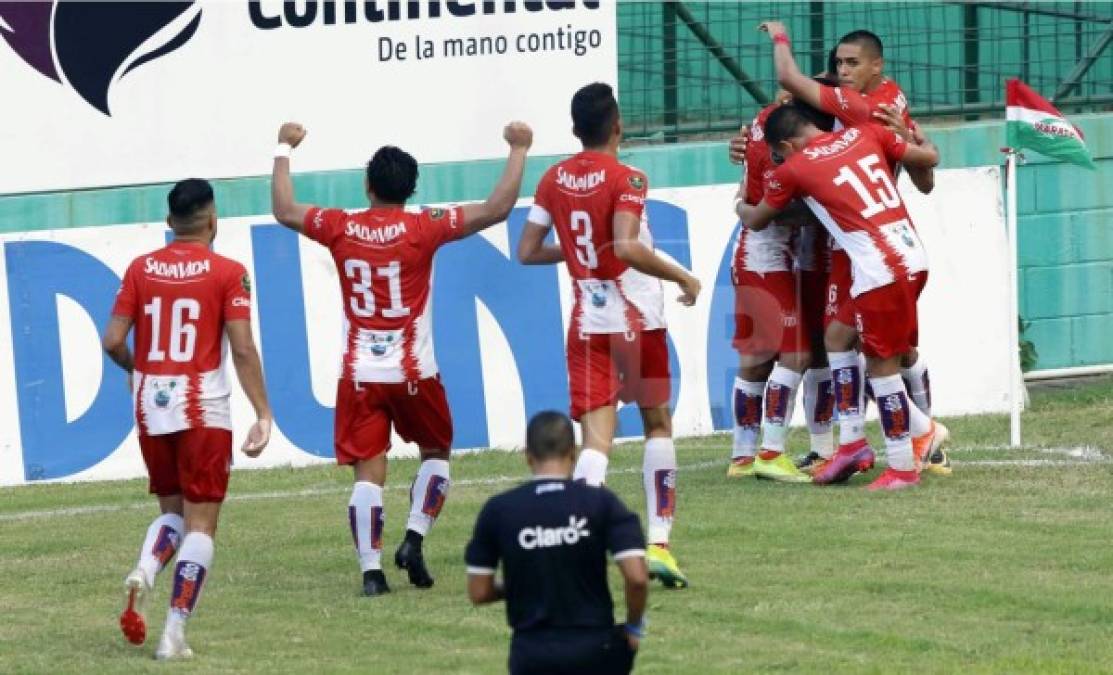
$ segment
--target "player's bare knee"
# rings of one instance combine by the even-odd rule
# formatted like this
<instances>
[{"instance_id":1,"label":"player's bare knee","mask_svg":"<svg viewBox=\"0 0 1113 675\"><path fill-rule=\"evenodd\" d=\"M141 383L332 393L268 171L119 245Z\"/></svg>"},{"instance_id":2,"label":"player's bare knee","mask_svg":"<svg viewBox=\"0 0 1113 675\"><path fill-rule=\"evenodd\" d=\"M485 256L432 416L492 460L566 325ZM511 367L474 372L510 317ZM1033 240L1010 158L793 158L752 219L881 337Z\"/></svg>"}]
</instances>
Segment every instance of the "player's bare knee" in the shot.
<instances>
[{"instance_id":1,"label":"player's bare knee","mask_svg":"<svg viewBox=\"0 0 1113 675\"><path fill-rule=\"evenodd\" d=\"M420 457L422 461L431 460L439 460L450 461L450 450L447 448L440 449L434 448L420 448L419 451Z\"/></svg>"}]
</instances>

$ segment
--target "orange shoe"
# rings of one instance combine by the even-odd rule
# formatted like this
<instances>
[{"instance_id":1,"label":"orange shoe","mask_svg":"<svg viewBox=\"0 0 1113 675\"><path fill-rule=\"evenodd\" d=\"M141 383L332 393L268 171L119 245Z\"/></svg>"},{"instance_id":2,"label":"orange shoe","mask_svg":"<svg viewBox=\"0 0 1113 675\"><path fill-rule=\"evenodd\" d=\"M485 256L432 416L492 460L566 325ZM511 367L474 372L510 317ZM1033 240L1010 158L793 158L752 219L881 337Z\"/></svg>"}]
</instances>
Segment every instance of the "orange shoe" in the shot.
<instances>
[{"instance_id":1,"label":"orange shoe","mask_svg":"<svg viewBox=\"0 0 1113 675\"><path fill-rule=\"evenodd\" d=\"M937 433L938 426L934 420L931 420L931 426L929 431L912 439L913 455L915 466L915 470L918 474L922 471L924 459L928 458L932 451Z\"/></svg>"}]
</instances>

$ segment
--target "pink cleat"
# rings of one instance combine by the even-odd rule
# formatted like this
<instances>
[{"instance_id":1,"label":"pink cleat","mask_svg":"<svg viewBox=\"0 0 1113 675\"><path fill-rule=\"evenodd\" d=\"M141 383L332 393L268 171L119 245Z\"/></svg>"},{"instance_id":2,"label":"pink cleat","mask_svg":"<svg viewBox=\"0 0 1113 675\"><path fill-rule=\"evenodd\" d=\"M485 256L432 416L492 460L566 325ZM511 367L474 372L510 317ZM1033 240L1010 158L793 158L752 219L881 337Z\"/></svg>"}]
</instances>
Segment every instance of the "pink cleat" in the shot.
<instances>
[{"instance_id":1,"label":"pink cleat","mask_svg":"<svg viewBox=\"0 0 1113 675\"><path fill-rule=\"evenodd\" d=\"M900 471L888 467L877 479L867 486L866 490L875 491L892 491L899 490L915 486L920 483L920 478L919 473L915 470Z\"/></svg>"},{"instance_id":2,"label":"pink cleat","mask_svg":"<svg viewBox=\"0 0 1113 675\"><path fill-rule=\"evenodd\" d=\"M852 443L841 445L833 456L818 467L813 474L813 482L817 484L833 484L847 482L855 473L863 473L870 470L874 466L875 456L866 439L861 439Z\"/></svg>"}]
</instances>

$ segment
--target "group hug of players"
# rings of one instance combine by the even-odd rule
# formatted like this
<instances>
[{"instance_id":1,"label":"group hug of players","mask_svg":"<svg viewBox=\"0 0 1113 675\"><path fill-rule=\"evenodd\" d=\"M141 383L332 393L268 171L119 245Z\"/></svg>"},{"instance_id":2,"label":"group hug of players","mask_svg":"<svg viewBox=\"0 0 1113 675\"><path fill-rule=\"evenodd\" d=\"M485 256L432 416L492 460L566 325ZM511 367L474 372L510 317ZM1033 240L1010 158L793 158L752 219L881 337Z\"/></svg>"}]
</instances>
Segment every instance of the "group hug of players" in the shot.
<instances>
[{"instance_id":1,"label":"group hug of players","mask_svg":"<svg viewBox=\"0 0 1113 675\"><path fill-rule=\"evenodd\" d=\"M738 300L735 344L742 358L734 392L735 430L730 476L753 475L788 481L842 482L875 461L863 434L867 378L880 411L889 467L870 487L890 490L917 484L921 467L949 472L941 447L947 431L930 419L927 371L916 351L916 301L928 272L923 247L894 186L896 166L903 165L921 189L929 189L937 152L909 120L902 92L881 74L881 43L866 31L847 35L834 53L829 81L800 75L781 24L769 23L779 78L790 96L762 111L746 134L732 142L732 153L746 160L746 177L734 208L743 222L733 269ZM502 133L511 150L502 175L485 202L410 212L403 209L417 187L418 163L400 148L384 146L368 161L364 183L371 208L355 213L297 203L290 175L290 156L307 134L296 122L282 125L273 164L272 209L278 222L329 249L336 264L347 330L335 412L335 458L355 472L347 516L367 596L390 592L381 559L385 518L383 495L392 430L421 449L405 531L393 559L415 587L428 588L434 583L423 558L423 542L449 496L452 419L433 353L430 277L437 248L505 221L518 197L532 130L514 121ZM251 328L251 283L243 265L212 251L218 219L212 189L203 179L178 182L168 197L173 243L135 259L125 274L103 341L106 351L130 376L142 453L162 514L150 524L136 567L126 579L127 605L119 621L127 639L140 645L146 638L144 603L159 573L177 556L170 607L157 658L189 657L184 631L212 565L217 518L227 488L232 451L229 385L224 376L222 342L226 335L239 379L258 417L242 449L253 457L269 442L272 416ZM689 271L656 254L645 214L647 176L617 160L623 125L611 86L597 82L581 88L571 100L572 127L584 150L550 168L540 180L516 254L522 264L566 264L575 293L566 346L572 418L581 424L583 445L572 476L594 486L605 483L619 402L637 403L644 425L643 480L647 514L646 561L651 576L676 589L689 585L668 544L676 506L677 464L671 426L669 369L662 280L678 284L681 304L694 305L702 285ZM787 427L801 381L813 449L804 473L784 455ZM126 339L134 327L134 353ZM559 244L547 243L554 227Z\"/></svg>"}]
</instances>

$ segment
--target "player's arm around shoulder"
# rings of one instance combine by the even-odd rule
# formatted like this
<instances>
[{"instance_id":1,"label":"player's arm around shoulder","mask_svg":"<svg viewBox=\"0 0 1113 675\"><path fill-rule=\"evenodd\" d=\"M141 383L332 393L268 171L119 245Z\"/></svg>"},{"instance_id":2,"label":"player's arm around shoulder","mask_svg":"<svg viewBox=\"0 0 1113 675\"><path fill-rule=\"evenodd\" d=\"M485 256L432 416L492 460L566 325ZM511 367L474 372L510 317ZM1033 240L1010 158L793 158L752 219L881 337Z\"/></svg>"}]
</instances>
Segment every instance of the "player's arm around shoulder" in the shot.
<instances>
[{"instance_id":1,"label":"player's arm around shoulder","mask_svg":"<svg viewBox=\"0 0 1113 675\"><path fill-rule=\"evenodd\" d=\"M275 151L272 173L272 184L271 197L273 214L278 222L300 233L304 233L306 217L313 206L295 203L293 183L290 172L290 158L292 150L298 147L308 132L300 123L288 122L281 126L278 135L278 145Z\"/></svg>"},{"instance_id":2,"label":"player's arm around shoulder","mask_svg":"<svg viewBox=\"0 0 1113 675\"><path fill-rule=\"evenodd\" d=\"M456 238L463 238L506 220L514 206L519 195L526 157L533 140L533 131L526 123L517 121L507 124L503 131L503 137L510 149L503 173L486 200L480 203L461 206L463 221Z\"/></svg>"},{"instance_id":3,"label":"player's arm around shoulder","mask_svg":"<svg viewBox=\"0 0 1113 675\"><path fill-rule=\"evenodd\" d=\"M224 324L232 358L240 384L255 411L257 420L249 431L242 448L243 452L250 457L258 456L269 441L273 418L266 391L262 366L252 333L250 313L251 309L251 284L245 268L237 263L231 263L225 285Z\"/></svg>"}]
</instances>

